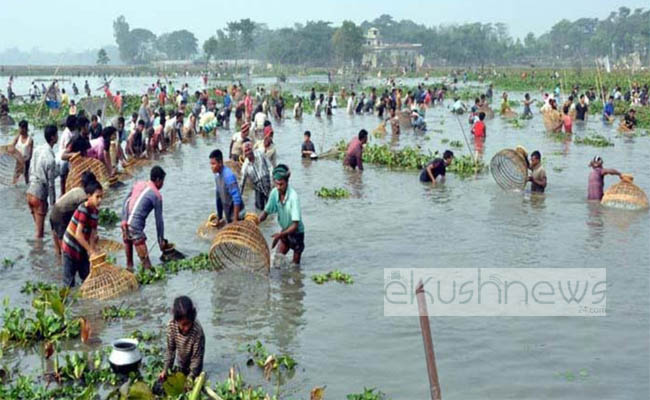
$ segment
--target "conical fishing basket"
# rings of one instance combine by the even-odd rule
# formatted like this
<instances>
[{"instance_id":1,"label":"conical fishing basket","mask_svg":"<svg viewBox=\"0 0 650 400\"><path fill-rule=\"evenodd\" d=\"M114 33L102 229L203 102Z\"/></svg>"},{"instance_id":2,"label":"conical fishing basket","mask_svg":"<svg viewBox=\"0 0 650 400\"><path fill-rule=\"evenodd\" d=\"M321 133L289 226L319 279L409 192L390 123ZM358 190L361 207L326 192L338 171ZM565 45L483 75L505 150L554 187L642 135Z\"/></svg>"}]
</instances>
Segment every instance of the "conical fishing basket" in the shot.
<instances>
[{"instance_id":1,"label":"conical fishing basket","mask_svg":"<svg viewBox=\"0 0 650 400\"><path fill-rule=\"evenodd\" d=\"M24 168L24 161L22 155L12 146L2 145L4 146L0 146L0 184L9 186L15 184L20 176L25 173Z\"/></svg>"},{"instance_id":2,"label":"conical fishing basket","mask_svg":"<svg viewBox=\"0 0 650 400\"><path fill-rule=\"evenodd\" d=\"M197 234L200 238L208 240L213 241L221 228L226 225L224 220L219 221L216 214L212 213L206 221L201 224L197 230Z\"/></svg>"},{"instance_id":3,"label":"conical fishing basket","mask_svg":"<svg viewBox=\"0 0 650 400\"><path fill-rule=\"evenodd\" d=\"M210 249L210 258L212 265L216 268L236 269L267 274L270 268L270 252L267 243L257 225L258 221L256 214L247 214L245 220L232 223L219 231L214 240Z\"/></svg>"},{"instance_id":4,"label":"conical fishing basket","mask_svg":"<svg viewBox=\"0 0 650 400\"><path fill-rule=\"evenodd\" d=\"M484 112L486 116L487 119L493 119L495 115L494 112L489 105L485 105L481 107L480 107L478 111L480 114L480 112Z\"/></svg>"},{"instance_id":5,"label":"conical fishing basket","mask_svg":"<svg viewBox=\"0 0 650 400\"><path fill-rule=\"evenodd\" d=\"M78 109L86 111L86 114L89 116L97 113L97 110L102 110L102 115L105 115L105 111L107 106L110 102L107 98L103 97L99 98L100 97L95 97L91 98L87 98L81 99L77 105Z\"/></svg>"},{"instance_id":6,"label":"conical fishing basket","mask_svg":"<svg viewBox=\"0 0 650 400\"><path fill-rule=\"evenodd\" d=\"M561 119L559 112L555 110L551 110L544 113L542 115L543 122L546 130L549 132L555 131L558 127L560 123Z\"/></svg>"},{"instance_id":7,"label":"conical fishing basket","mask_svg":"<svg viewBox=\"0 0 650 400\"><path fill-rule=\"evenodd\" d=\"M106 262L106 252L91 258L91 272L81 286L80 291L82 298L104 300L116 297L128 292L138 289L138 283L134 274L124 269L116 267Z\"/></svg>"},{"instance_id":8,"label":"conical fishing basket","mask_svg":"<svg viewBox=\"0 0 650 400\"><path fill-rule=\"evenodd\" d=\"M100 161L96 159L88 157L84 157L79 154L75 154L70 160L70 171L66 183L66 191L76 187L82 187L82 176L85 171L92 171L99 183L103 185L109 182L109 175L106 166Z\"/></svg>"},{"instance_id":9,"label":"conical fishing basket","mask_svg":"<svg viewBox=\"0 0 650 400\"><path fill-rule=\"evenodd\" d=\"M604 194L600 204L605 206L622 209L637 210L649 208L648 198L645 192L633 183L633 176L624 174L619 182L609 187Z\"/></svg>"},{"instance_id":10,"label":"conical fishing basket","mask_svg":"<svg viewBox=\"0 0 650 400\"><path fill-rule=\"evenodd\" d=\"M517 118L517 114L515 111L509 110L505 110L501 115L502 118L507 119Z\"/></svg>"},{"instance_id":11,"label":"conical fishing basket","mask_svg":"<svg viewBox=\"0 0 650 400\"><path fill-rule=\"evenodd\" d=\"M406 126L411 124L411 112L408 110L402 110L397 112L398 117L399 121L402 126Z\"/></svg>"},{"instance_id":12,"label":"conical fishing basket","mask_svg":"<svg viewBox=\"0 0 650 400\"><path fill-rule=\"evenodd\" d=\"M525 157L521 152L511 149L503 149L493 156L490 163L490 168L493 178L499 186L505 190L523 190L528 180L528 169Z\"/></svg>"},{"instance_id":13,"label":"conical fishing basket","mask_svg":"<svg viewBox=\"0 0 650 400\"><path fill-rule=\"evenodd\" d=\"M133 175L134 173L150 163L150 159L140 158L132 158L130 159L124 163L124 169L126 173Z\"/></svg>"},{"instance_id":14,"label":"conical fishing basket","mask_svg":"<svg viewBox=\"0 0 650 400\"><path fill-rule=\"evenodd\" d=\"M225 162L224 160L224 165L231 169L238 179L240 178L241 174L241 172L242 162L240 162L232 160L226 160Z\"/></svg>"},{"instance_id":15,"label":"conical fishing basket","mask_svg":"<svg viewBox=\"0 0 650 400\"><path fill-rule=\"evenodd\" d=\"M108 253L113 253L125 250L124 249L124 244L115 240L107 239L100 238L97 243L98 248L102 251Z\"/></svg>"}]
</instances>

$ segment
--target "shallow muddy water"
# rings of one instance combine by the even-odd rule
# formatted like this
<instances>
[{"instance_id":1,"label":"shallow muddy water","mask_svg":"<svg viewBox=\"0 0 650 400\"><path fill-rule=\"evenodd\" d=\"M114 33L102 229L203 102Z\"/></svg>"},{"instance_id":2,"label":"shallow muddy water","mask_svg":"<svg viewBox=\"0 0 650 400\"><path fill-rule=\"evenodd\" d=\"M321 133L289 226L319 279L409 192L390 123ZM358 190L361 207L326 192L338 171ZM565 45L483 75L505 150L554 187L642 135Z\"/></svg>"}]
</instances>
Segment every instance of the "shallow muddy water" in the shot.
<instances>
[{"instance_id":1,"label":"shallow muddy water","mask_svg":"<svg viewBox=\"0 0 650 400\"><path fill-rule=\"evenodd\" d=\"M300 196L306 233L306 248L300 269L283 264L266 279L228 272L184 272L161 283L150 285L122 300L138 310L138 319L94 326L98 340L90 346L75 344L78 349L95 348L137 328L161 331L169 318L168 308L175 296L188 293L195 301L206 336L205 368L211 377L226 378L229 366L237 363L249 382L263 382L259 371L245 366L246 356L239 346L260 339L271 351L288 352L299 362L295 375L282 386L282 398L307 399L310 388L326 384L326 399L340 399L365 387L377 387L395 399L426 399L429 391L418 318L383 316L384 267L607 267L608 308L606 317L436 317L431 320L443 396L452 399L643 399L650 395L649 250L650 236L649 213L611 211L586 202L588 161L601 154L606 166L634 174L636 184L650 191L650 171L646 157L650 150L650 137L623 139L595 118L576 134L595 131L613 140L615 147L597 148L556 141L545 134L539 114L518 130L498 118L487 122L486 161L500 149L522 144L530 151L541 150L549 182L546 194L541 200L526 194L504 193L488 173L462 180L449 173L446 184L435 188L419 183L416 171L394 171L368 164L362 175L345 171L339 161L302 161L299 154L303 131L309 129L318 150L327 149L341 139L348 140L362 128L373 130L379 122L374 116L349 116L341 109L330 119L307 116L301 121L274 122L278 159L292 168L291 184ZM214 209L214 185L207 158L213 148L227 149L232 132L220 130L217 138L199 138L159 161L168 174L163 191L167 237L189 256L208 251L209 243L196 239L195 230ZM51 239L47 238L41 246L33 242L33 224L24 199L24 185L13 188L0 188L0 228L3 242L1 258L20 258L14 267L1 271L2 293L15 304L27 305L28 298L18 292L25 280L62 281L61 267L54 264ZM458 123L444 106L427 111L428 132L420 135L407 130L392 144L444 151L443 138L464 141ZM354 285L315 284L310 276L337 268L352 274ZM337 201L319 199L313 192L322 186L341 186L351 191L351 198ZM110 192L102 205L118 211L129 186ZM37 372L41 365L36 355L28 354L20 364ZM274 218L261 226L267 238L278 229ZM83 304L80 311L100 319L98 306ZM3 362L16 362L25 354L21 351L6 353ZM148 237L156 237L152 219L147 226ZM248 193L247 208L253 209L253 197ZM118 229L104 234L117 239ZM452 149L458 154L468 153L466 148ZM3 143L9 140L6 130L0 137ZM123 254L118 255L118 264L124 265ZM468 132L465 116L461 125ZM606 186L618 179L607 178Z\"/></svg>"}]
</instances>

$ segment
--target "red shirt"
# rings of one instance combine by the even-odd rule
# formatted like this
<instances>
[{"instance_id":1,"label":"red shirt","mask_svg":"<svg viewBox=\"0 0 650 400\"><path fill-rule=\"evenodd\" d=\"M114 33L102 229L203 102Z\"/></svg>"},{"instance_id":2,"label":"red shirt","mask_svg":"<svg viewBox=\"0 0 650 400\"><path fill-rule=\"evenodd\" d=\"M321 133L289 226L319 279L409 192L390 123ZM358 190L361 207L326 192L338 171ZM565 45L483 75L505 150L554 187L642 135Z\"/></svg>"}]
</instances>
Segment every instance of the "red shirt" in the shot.
<instances>
[{"instance_id":1,"label":"red shirt","mask_svg":"<svg viewBox=\"0 0 650 400\"><path fill-rule=\"evenodd\" d=\"M484 122L479 120L480 121L475 122L472 129L472 133L473 133L475 137L485 137L485 126Z\"/></svg>"},{"instance_id":2,"label":"red shirt","mask_svg":"<svg viewBox=\"0 0 650 400\"><path fill-rule=\"evenodd\" d=\"M86 250L79 244L75 237L78 225L82 226L83 236L87 242L90 238L92 231L97 229L98 221L98 209L86 206L84 201L78 207L74 213L72 218L69 223L63 238L62 248L62 252L73 260L80 260L88 257Z\"/></svg>"}]
</instances>

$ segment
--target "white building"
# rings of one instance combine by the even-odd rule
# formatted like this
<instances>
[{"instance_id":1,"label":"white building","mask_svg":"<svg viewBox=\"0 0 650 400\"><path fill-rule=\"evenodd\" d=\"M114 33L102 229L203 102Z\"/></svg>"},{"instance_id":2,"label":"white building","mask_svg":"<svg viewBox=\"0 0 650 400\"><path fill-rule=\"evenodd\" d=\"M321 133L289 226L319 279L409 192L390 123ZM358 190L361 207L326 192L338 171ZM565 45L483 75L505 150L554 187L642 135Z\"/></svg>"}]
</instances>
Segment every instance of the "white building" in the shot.
<instances>
[{"instance_id":1,"label":"white building","mask_svg":"<svg viewBox=\"0 0 650 400\"><path fill-rule=\"evenodd\" d=\"M362 60L362 64L371 68L386 67L405 67L413 69L421 67L424 62L424 58L421 53L422 51L422 44L416 43L387 43L383 41L378 29L373 27L369 29L365 36L364 51Z\"/></svg>"}]
</instances>

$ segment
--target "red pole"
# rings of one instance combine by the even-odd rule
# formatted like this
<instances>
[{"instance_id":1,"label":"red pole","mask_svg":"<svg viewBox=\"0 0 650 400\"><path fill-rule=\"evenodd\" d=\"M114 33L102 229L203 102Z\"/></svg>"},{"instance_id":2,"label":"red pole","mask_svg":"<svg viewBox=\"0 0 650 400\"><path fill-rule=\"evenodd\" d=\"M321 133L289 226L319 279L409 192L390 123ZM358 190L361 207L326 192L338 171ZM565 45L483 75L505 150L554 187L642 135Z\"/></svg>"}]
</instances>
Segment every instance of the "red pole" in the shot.
<instances>
[{"instance_id":1,"label":"red pole","mask_svg":"<svg viewBox=\"0 0 650 400\"><path fill-rule=\"evenodd\" d=\"M432 337L428 315L424 290L422 280L420 280L415 291L417 299L420 323L424 345L430 388L431 400L441 400L441 393L436 364Z\"/></svg>"}]
</instances>

